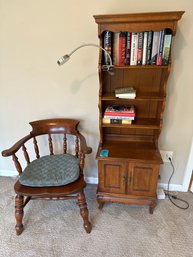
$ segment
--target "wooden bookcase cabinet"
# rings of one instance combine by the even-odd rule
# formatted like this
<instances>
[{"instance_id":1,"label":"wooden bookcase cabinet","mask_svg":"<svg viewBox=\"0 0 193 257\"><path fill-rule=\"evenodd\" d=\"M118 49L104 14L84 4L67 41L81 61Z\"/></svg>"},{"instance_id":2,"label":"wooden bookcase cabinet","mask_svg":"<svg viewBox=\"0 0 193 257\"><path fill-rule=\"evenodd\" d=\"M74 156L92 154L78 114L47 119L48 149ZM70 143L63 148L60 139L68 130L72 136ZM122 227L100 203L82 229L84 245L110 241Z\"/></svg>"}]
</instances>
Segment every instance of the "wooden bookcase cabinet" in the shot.
<instances>
[{"instance_id":1,"label":"wooden bookcase cabinet","mask_svg":"<svg viewBox=\"0 0 193 257\"><path fill-rule=\"evenodd\" d=\"M114 66L114 76L102 70L103 58L102 50L100 51L99 58L99 120L100 140L97 154L98 166L99 180L97 192L97 200L99 204L99 209L103 207L104 202L109 201L130 204L135 204L148 205L150 213L152 213L157 203L157 199L156 192L160 166L162 161L158 146L158 140L161 132L163 120L163 115L166 99L166 85L170 71L171 61L171 55L168 66L147 65L127 66ZM131 32L158 31L168 28L172 30L172 37L176 34L177 23L181 18L183 11L176 11L174 12L144 13L128 14L102 15L94 15L95 21L98 25L98 35L101 48L103 45L103 32L107 30L114 32L126 31ZM136 109L136 119L131 125L113 124L103 124L102 120L105 108L112 104L123 104L134 105ZM132 86L136 89L136 98L131 100L125 99L119 99L115 97L115 88ZM108 149L109 153L108 157L100 157L100 151L103 149Z\"/></svg>"}]
</instances>

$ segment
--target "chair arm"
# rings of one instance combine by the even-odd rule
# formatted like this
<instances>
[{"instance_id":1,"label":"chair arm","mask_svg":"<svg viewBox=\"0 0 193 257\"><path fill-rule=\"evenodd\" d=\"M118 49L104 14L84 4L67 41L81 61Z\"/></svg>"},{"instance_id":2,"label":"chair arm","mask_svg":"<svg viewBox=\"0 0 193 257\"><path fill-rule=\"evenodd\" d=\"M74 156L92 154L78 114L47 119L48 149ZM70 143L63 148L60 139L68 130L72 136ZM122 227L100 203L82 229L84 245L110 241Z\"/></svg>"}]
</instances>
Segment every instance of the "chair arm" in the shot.
<instances>
[{"instance_id":1,"label":"chair arm","mask_svg":"<svg viewBox=\"0 0 193 257\"><path fill-rule=\"evenodd\" d=\"M78 135L80 140L80 150L85 154L90 154L92 152L92 148L87 146L87 144L85 138L82 134L79 133Z\"/></svg>"},{"instance_id":2,"label":"chair arm","mask_svg":"<svg viewBox=\"0 0 193 257\"><path fill-rule=\"evenodd\" d=\"M32 138L32 137L30 134L26 136L21 139L17 142L10 148L3 151L2 150L2 155L3 157L7 157L12 155L16 153L25 142Z\"/></svg>"}]
</instances>

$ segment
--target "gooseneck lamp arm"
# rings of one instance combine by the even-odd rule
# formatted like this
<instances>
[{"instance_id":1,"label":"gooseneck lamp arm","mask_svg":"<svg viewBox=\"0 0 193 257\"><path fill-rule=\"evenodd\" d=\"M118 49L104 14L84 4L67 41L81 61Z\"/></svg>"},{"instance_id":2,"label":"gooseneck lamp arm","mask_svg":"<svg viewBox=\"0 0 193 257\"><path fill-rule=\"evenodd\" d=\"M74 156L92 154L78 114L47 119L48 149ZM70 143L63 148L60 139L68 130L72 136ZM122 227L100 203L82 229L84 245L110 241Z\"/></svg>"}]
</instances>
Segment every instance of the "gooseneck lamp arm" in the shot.
<instances>
[{"instance_id":1,"label":"gooseneck lamp arm","mask_svg":"<svg viewBox=\"0 0 193 257\"><path fill-rule=\"evenodd\" d=\"M96 47L102 50L107 54L109 61L109 65L104 65L103 64L102 69L108 71L112 71L113 67L112 60L110 55L107 50L106 50L100 46L96 44L90 43L86 43L88 44L83 44L74 49L72 52L63 56L57 61L58 65L62 65L67 62L74 53L75 52L79 49L84 47L91 46Z\"/></svg>"}]
</instances>

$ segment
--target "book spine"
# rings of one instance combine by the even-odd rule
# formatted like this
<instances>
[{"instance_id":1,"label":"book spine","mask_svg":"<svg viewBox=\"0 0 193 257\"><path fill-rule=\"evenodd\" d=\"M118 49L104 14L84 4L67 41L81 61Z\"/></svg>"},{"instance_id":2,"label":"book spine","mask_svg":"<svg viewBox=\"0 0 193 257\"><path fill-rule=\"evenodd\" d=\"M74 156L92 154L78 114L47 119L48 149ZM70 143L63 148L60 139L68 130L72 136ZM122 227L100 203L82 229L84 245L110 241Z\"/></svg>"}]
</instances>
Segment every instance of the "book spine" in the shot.
<instances>
[{"instance_id":1,"label":"book spine","mask_svg":"<svg viewBox=\"0 0 193 257\"><path fill-rule=\"evenodd\" d=\"M152 45L153 35L153 31L148 31L147 40L147 47L146 60L146 64L149 65L150 65L151 59Z\"/></svg>"},{"instance_id":2,"label":"book spine","mask_svg":"<svg viewBox=\"0 0 193 257\"><path fill-rule=\"evenodd\" d=\"M116 97L121 98L122 98L125 99L123 98L128 99L135 99L136 97L136 95L134 94L116 94Z\"/></svg>"},{"instance_id":3,"label":"book spine","mask_svg":"<svg viewBox=\"0 0 193 257\"><path fill-rule=\"evenodd\" d=\"M162 64L164 65L168 65L169 61L170 51L171 49L172 35L171 31L169 30L170 29L166 30L166 33L164 39L164 43L162 57Z\"/></svg>"},{"instance_id":4,"label":"book spine","mask_svg":"<svg viewBox=\"0 0 193 257\"><path fill-rule=\"evenodd\" d=\"M131 52L130 65L137 65L137 53L138 37L138 33L132 32L131 37Z\"/></svg>"},{"instance_id":5,"label":"book spine","mask_svg":"<svg viewBox=\"0 0 193 257\"><path fill-rule=\"evenodd\" d=\"M104 115L107 116L115 116L130 117L135 117L135 113L130 113L116 112L104 112Z\"/></svg>"},{"instance_id":6,"label":"book spine","mask_svg":"<svg viewBox=\"0 0 193 257\"><path fill-rule=\"evenodd\" d=\"M103 40L103 48L108 52L111 57L112 55L112 32L110 31L104 31ZM103 58L104 56L103 62L105 65L109 65L110 63L109 57L108 56L106 52L102 52L104 53Z\"/></svg>"},{"instance_id":7,"label":"book spine","mask_svg":"<svg viewBox=\"0 0 193 257\"><path fill-rule=\"evenodd\" d=\"M119 35L119 41L118 52L119 50L118 59L118 65L121 66L125 65L125 57L126 41L126 33L124 32L120 32Z\"/></svg>"},{"instance_id":8,"label":"book spine","mask_svg":"<svg viewBox=\"0 0 193 257\"><path fill-rule=\"evenodd\" d=\"M158 52L159 40L160 32L158 31L154 31L153 34L152 50L151 57L151 64L154 65L156 64Z\"/></svg>"},{"instance_id":9,"label":"book spine","mask_svg":"<svg viewBox=\"0 0 193 257\"><path fill-rule=\"evenodd\" d=\"M132 120L128 120L116 119L111 119L103 118L102 123L105 124L132 124Z\"/></svg>"},{"instance_id":10,"label":"book spine","mask_svg":"<svg viewBox=\"0 0 193 257\"><path fill-rule=\"evenodd\" d=\"M147 44L148 32L146 31L144 32L143 45L143 50L142 61L142 65L146 65L146 61L147 51Z\"/></svg>"},{"instance_id":11,"label":"book spine","mask_svg":"<svg viewBox=\"0 0 193 257\"><path fill-rule=\"evenodd\" d=\"M160 32L159 45L158 50L157 63L155 64L159 65L162 65L162 60L163 48L164 42L165 30L161 30Z\"/></svg>"},{"instance_id":12,"label":"book spine","mask_svg":"<svg viewBox=\"0 0 193 257\"><path fill-rule=\"evenodd\" d=\"M137 51L137 65L142 65L142 61L143 47L143 36L144 36L143 32L139 32L138 34L138 38Z\"/></svg>"},{"instance_id":13,"label":"book spine","mask_svg":"<svg viewBox=\"0 0 193 257\"><path fill-rule=\"evenodd\" d=\"M104 115L104 118L111 119L115 119L128 120L134 120L135 118L136 117L132 117L118 116Z\"/></svg>"},{"instance_id":14,"label":"book spine","mask_svg":"<svg viewBox=\"0 0 193 257\"><path fill-rule=\"evenodd\" d=\"M119 49L118 51L119 47L119 33L115 32L117 33L113 33L113 63L114 65L118 65L119 55L118 57L119 53Z\"/></svg>"},{"instance_id":15,"label":"book spine","mask_svg":"<svg viewBox=\"0 0 193 257\"><path fill-rule=\"evenodd\" d=\"M130 65L130 60L131 46L131 33L129 32L127 32L126 39L126 43L125 58L125 63L126 65Z\"/></svg>"}]
</instances>

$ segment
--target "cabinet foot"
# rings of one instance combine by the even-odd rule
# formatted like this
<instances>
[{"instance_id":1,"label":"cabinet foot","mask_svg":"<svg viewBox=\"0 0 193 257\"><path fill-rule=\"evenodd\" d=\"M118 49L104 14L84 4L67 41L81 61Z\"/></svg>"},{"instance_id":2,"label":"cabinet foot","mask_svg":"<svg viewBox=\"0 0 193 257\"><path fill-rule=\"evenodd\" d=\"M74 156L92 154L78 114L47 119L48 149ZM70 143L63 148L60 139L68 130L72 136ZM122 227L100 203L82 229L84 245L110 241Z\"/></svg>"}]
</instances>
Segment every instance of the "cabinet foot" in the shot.
<instances>
[{"instance_id":1,"label":"cabinet foot","mask_svg":"<svg viewBox=\"0 0 193 257\"><path fill-rule=\"evenodd\" d=\"M153 214L155 208L157 204L157 201L154 201L150 204L149 209L149 213L152 214Z\"/></svg>"},{"instance_id":2,"label":"cabinet foot","mask_svg":"<svg viewBox=\"0 0 193 257\"><path fill-rule=\"evenodd\" d=\"M101 198L97 198L98 206L99 209L102 209L104 205L104 203Z\"/></svg>"}]
</instances>

